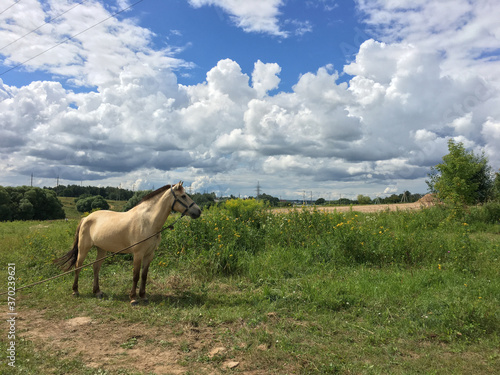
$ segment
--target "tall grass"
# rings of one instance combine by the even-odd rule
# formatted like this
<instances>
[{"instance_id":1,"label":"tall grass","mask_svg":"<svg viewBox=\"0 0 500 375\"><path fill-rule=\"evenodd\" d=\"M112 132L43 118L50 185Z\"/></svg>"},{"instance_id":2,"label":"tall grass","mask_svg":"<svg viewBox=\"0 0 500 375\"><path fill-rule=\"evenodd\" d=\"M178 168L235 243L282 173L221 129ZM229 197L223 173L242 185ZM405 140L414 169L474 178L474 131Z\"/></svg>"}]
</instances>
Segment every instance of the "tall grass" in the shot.
<instances>
[{"instance_id":1,"label":"tall grass","mask_svg":"<svg viewBox=\"0 0 500 375\"><path fill-rule=\"evenodd\" d=\"M60 318L84 314L103 320L141 321L156 327L194 325L213 328L217 333L214 339L255 365L251 369L280 373L314 374L329 373L491 373L499 364L498 347L500 340L500 222L498 203L457 211L437 207L414 211L369 213L347 212L328 213L300 208L287 213L275 213L257 201L233 200L220 207L210 207L197 221L185 218L177 223L174 230L165 232L150 269L147 291L151 298L149 306L132 310L127 304L132 271L130 254L107 259L101 270L101 285L107 298L97 303L92 297L92 268L84 269L80 275L82 296L78 299L71 298L72 274L18 294L20 307L43 309ZM51 261L66 252L71 246L77 221L0 223L0 263L16 263L16 285L21 286L60 273ZM479 360L476 364L461 360L463 352ZM189 366L207 366L203 361L197 364L194 350ZM86 372L75 365L70 372L81 374ZM0 278L6 279L5 270L0 270ZM283 363L289 364L290 368L283 370ZM270 350L256 349L262 345Z\"/></svg>"},{"instance_id":2,"label":"tall grass","mask_svg":"<svg viewBox=\"0 0 500 375\"><path fill-rule=\"evenodd\" d=\"M491 215L490 205L475 209L459 220L449 220L449 212L441 208L430 208L415 212L404 211L396 213L387 212L364 214L354 212L344 213L340 212L330 213L298 209L288 213L274 213L257 204L250 204L243 201L234 200L222 207L213 207L204 213L201 219L182 221L175 230L164 235L160 255L170 257L172 261L190 265L196 268L206 269L207 276L219 274L230 275L245 274L254 260L268 252L279 253L284 260L287 253L299 251L302 265L329 264L334 266L358 264L373 267L392 265L421 267L440 264L444 267L464 271L474 271L476 257L479 251L477 244L471 241L471 225L475 227L481 223L488 225L499 221Z\"/></svg>"},{"instance_id":3,"label":"tall grass","mask_svg":"<svg viewBox=\"0 0 500 375\"><path fill-rule=\"evenodd\" d=\"M252 212L243 217L234 215L235 208L214 207L204 213L201 219L182 221L175 230L168 233L163 237L158 256L172 268L195 274L207 281L223 277L243 277L261 290L262 297L277 307L296 313L305 311L380 310L373 313L381 319L400 321L394 328L400 334L402 330L408 334L437 335L444 340L468 339L474 340L485 335L495 335L500 331L499 294L499 267L500 250L497 242L484 243L473 238L478 226L487 225L498 231L500 217L490 215L496 210L488 206L474 208L457 219L450 219L450 212L442 208L429 208L418 212L344 213L328 213L298 209L288 213L276 213L254 205ZM386 291L377 290L377 284Z\"/></svg>"}]
</instances>

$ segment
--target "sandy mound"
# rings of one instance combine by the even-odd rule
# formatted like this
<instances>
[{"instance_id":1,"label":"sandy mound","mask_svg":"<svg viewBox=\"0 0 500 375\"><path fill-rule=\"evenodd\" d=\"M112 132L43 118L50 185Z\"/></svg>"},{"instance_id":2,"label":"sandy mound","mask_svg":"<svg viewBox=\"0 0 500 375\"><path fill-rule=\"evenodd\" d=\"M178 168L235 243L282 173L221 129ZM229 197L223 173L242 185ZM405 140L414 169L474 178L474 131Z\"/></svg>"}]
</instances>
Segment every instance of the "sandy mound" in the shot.
<instances>
[{"instance_id":1,"label":"sandy mound","mask_svg":"<svg viewBox=\"0 0 500 375\"><path fill-rule=\"evenodd\" d=\"M424 206L432 206L439 203L439 199L437 198L435 194L427 194L419 200L416 202Z\"/></svg>"}]
</instances>

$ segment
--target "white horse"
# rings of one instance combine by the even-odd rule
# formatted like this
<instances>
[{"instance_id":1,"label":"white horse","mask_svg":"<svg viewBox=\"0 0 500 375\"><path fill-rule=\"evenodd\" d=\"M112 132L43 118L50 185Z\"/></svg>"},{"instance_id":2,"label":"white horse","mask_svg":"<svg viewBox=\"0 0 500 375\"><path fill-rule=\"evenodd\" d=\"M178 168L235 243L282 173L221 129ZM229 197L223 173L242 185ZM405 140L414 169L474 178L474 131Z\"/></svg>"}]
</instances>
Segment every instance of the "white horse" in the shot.
<instances>
[{"instance_id":1,"label":"white horse","mask_svg":"<svg viewBox=\"0 0 500 375\"><path fill-rule=\"evenodd\" d=\"M75 265L76 269L73 286L73 294L78 297L78 279L81 267L89 251L94 245L97 249L97 260L104 258L106 251L110 252L133 253L133 285L130 294L131 304L137 304L136 291L142 262L142 277L139 292L139 297L147 302L145 289L149 265L161 240L161 234L159 233L172 210L195 219L201 215L201 210L185 192L182 181L173 186L166 185L145 196L139 204L127 212L116 212L104 210L94 212L81 220L77 228L72 250L60 258L54 261L67 271ZM95 262L93 267L94 275L93 292L99 299L103 295L99 287L99 271L103 260ZM145 241L134 246L133 245L151 236L152 237ZM133 247L122 252L121 250L131 246Z\"/></svg>"}]
</instances>

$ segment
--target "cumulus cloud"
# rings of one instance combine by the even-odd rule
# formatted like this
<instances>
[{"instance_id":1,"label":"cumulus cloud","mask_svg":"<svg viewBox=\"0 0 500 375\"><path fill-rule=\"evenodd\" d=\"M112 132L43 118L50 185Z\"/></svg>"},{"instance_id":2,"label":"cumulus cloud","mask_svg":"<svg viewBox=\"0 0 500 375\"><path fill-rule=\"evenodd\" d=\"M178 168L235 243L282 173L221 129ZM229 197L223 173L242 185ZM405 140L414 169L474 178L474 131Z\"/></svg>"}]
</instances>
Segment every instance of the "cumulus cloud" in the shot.
<instances>
[{"instance_id":1,"label":"cumulus cloud","mask_svg":"<svg viewBox=\"0 0 500 375\"><path fill-rule=\"evenodd\" d=\"M278 75L281 71L281 67L275 63L270 63L266 64L258 60L254 65L254 70L252 74L252 87L256 90L259 97L262 97L267 94L268 91L278 88L280 81Z\"/></svg>"},{"instance_id":2,"label":"cumulus cloud","mask_svg":"<svg viewBox=\"0 0 500 375\"><path fill-rule=\"evenodd\" d=\"M286 37L288 34L280 29L278 19L279 13L279 7L283 5L283 0L188 0L191 5L195 7L199 7L208 5L217 6L221 8L228 13L235 24L247 32L256 32L265 33L282 37Z\"/></svg>"},{"instance_id":3,"label":"cumulus cloud","mask_svg":"<svg viewBox=\"0 0 500 375\"><path fill-rule=\"evenodd\" d=\"M497 21L498 4L489 0L479 0L475 1L461 0L442 1L412 0L387 1L381 0L356 0L357 7L365 16L365 22L380 39L388 43L401 42L417 44L421 50L432 51L441 51L443 55L442 64L447 73L456 76L469 74L487 76L496 76L493 70L498 71L499 60L491 56L490 52L498 50L499 46L500 25Z\"/></svg>"},{"instance_id":4,"label":"cumulus cloud","mask_svg":"<svg viewBox=\"0 0 500 375\"><path fill-rule=\"evenodd\" d=\"M167 69L182 66L190 65L174 56L175 50L171 48L157 49L152 47L153 32L139 26L129 19L121 20L111 17L111 13L100 2L87 2L83 5L75 7L65 14L69 7L68 3L63 1L49 0L43 3L36 0L28 0L16 4L16 12L4 12L0 17L0 28L1 52L5 58L4 64L12 67L20 65L29 70L41 70L69 80L73 85L97 86L102 87L115 81L123 70L132 66L137 70ZM34 29L34 25L42 27L31 33L26 32ZM45 24L45 20L55 18L52 22ZM92 27L92 32L82 32ZM50 49L51 53L44 53Z\"/></svg>"}]
</instances>

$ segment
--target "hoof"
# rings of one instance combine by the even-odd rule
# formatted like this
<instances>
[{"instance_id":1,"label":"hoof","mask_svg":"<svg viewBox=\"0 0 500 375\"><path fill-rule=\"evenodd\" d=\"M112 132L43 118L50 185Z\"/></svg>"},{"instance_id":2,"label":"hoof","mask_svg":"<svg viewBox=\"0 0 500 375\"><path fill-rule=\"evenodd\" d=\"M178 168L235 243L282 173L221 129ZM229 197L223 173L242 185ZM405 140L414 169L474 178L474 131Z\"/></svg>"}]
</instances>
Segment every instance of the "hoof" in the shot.
<instances>
[{"instance_id":1,"label":"hoof","mask_svg":"<svg viewBox=\"0 0 500 375\"><path fill-rule=\"evenodd\" d=\"M104 295L103 292L97 292L99 293L95 293L95 297L98 299L103 299Z\"/></svg>"},{"instance_id":2,"label":"hoof","mask_svg":"<svg viewBox=\"0 0 500 375\"><path fill-rule=\"evenodd\" d=\"M143 298L145 299L142 299L142 302L147 305L148 303L149 305L149 300L147 298Z\"/></svg>"},{"instance_id":3,"label":"hoof","mask_svg":"<svg viewBox=\"0 0 500 375\"><path fill-rule=\"evenodd\" d=\"M131 306L135 306L139 304L139 300L131 300L130 302Z\"/></svg>"},{"instance_id":4,"label":"hoof","mask_svg":"<svg viewBox=\"0 0 500 375\"><path fill-rule=\"evenodd\" d=\"M77 291L75 291L72 293L73 297L79 297L79 292Z\"/></svg>"}]
</instances>

